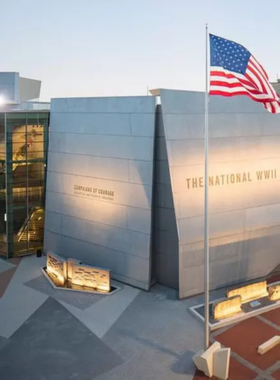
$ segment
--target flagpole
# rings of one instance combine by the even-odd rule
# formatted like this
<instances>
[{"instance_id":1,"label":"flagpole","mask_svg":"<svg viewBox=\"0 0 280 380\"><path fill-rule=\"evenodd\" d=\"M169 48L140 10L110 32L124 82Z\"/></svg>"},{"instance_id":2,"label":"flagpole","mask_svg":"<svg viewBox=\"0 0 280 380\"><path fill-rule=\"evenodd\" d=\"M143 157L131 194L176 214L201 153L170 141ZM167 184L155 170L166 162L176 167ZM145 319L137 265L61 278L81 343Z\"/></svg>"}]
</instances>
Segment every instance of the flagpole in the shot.
<instances>
[{"instance_id":1,"label":"flagpole","mask_svg":"<svg viewBox=\"0 0 280 380\"><path fill-rule=\"evenodd\" d=\"M209 136L208 138L209 120L209 104L208 81L208 24L206 24L206 67L205 74L206 78L205 95L205 156L204 193L204 278L205 308L205 322L204 347L206 351L209 346L209 231L208 198L208 144Z\"/></svg>"}]
</instances>

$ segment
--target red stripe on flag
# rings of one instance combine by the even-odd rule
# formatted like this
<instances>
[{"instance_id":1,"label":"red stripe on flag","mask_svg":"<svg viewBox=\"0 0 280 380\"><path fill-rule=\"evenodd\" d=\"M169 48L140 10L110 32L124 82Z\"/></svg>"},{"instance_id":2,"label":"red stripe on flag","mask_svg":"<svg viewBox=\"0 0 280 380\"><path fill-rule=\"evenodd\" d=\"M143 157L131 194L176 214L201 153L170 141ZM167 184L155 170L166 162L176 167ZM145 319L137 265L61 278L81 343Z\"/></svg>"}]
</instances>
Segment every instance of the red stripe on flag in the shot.
<instances>
[{"instance_id":1,"label":"red stripe on flag","mask_svg":"<svg viewBox=\"0 0 280 380\"><path fill-rule=\"evenodd\" d=\"M258 88L258 84L253 80L254 79L250 77L250 73L251 73L253 73L259 81L261 86L262 92L265 94L267 94L267 91L262 79L258 71L253 68L255 67L250 67L248 64L247 69L245 75L247 79L249 79L251 78L251 83L254 83L256 87L257 88ZM250 72L249 74L248 71Z\"/></svg>"},{"instance_id":2,"label":"red stripe on flag","mask_svg":"<svg viewBox=\"0 0 280 380\"><path fill-rule=\"evenodd\" d=\"M246 90L244 91L248 91L251 93L255 95L259 95L262 93L258 90L254 89L248 89L241 83L236 83L238 82L232 83L225 82L221 81L223 80L219 81L214 80L216 81L211 80L210 82L210 86L220 86L228 88L242 88L242 87ZM236 93L235 91L234 93Z\"/></svg>"},{"instance_id":3,"label":"red stripe on flag","mask_svg":"<svg viewBox=\"0 0 280 380\"><path fill-rule=\"evenodd\" d=\"M253 55L250 56L256 61L259 66L262 73L266 80L269 81L269 78L267 73L263 66L259 63ZM250 59L252 63L255 63L251 60L253 59Z\"/></svg>"},{"instance_id":4,"label":"red stripe on flag","mask_svg":"<svg viewBox=\"0 0 280 380\"><path fill-rule=\"evenodd\" d=\"M235 76L233 74L221 72L219 71L211 71L210 74L210 79L213 76L218 76L222 78L233 79L235 79L241 83L245 85L251 86L253 87L251 80L242 79Z\"/></svg>"},{"instance_id":5,"label":"red stripe on flag","mask_svg":"<svg viewBox=\"0 0 280 380\"><path fill-rule=\"evenodd\" d=\"M245 91L241 91L232 93L228 92L225 92L221 90L210 90L209 94L212 95L220 95L228 97L231 97L237 95L250 95Z\"/></svg>"},{"instance_id":6,"label":"red stripe on flag","mask_svg":"<svg viewBox=\"0 0 280 380\"><path fill-rule=\"evenodd\" d=\"M212 95L219 95L227 97L230 97L238 95L244 95L248 96L255 101L263 104L266 102L271 104L274 100L261 99L257 98L244 89L236 92L227 92L220 90L211 90L210 88L209 94Z\"/></svg>"}]
</instances>

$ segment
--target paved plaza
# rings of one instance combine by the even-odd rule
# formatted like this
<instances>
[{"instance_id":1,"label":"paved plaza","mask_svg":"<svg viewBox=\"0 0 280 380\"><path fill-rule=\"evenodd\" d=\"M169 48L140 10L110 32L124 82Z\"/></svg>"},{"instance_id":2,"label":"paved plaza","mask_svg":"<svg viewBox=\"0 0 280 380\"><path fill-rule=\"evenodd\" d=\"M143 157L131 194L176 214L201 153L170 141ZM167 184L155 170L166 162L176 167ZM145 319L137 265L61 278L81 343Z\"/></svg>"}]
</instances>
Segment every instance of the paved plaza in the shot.
<instances>
[{"instance_id":1,"label":"paved plaza","mask_svg":"<svg viewBox=\"0 0 280 380\"><path fill-rule=\"evenodd\" d=\"M110 296L65 291L53 289L39 269L45 265L45 258L31 257L0 262L0 378L7 380L64 380L68 379L89 380L153 380L206 379L203 375L196 371L192 363L192 355L203 347L203 325L190 314L189 307L202 302L204 297L200 296L178 302L176 291L159 285L154 286L149 293L123 284L114 282L120 289ZM218 341L223 345L232 349L230 380L280 379L280 347L276 347L263 356L258 355L257 350L258 345L271 337L280 333L280 310L276 310L211 333L211 342ZM211 294L211 298L219 297L224 291L216 291Z\"/></svg>"}]
</instances>

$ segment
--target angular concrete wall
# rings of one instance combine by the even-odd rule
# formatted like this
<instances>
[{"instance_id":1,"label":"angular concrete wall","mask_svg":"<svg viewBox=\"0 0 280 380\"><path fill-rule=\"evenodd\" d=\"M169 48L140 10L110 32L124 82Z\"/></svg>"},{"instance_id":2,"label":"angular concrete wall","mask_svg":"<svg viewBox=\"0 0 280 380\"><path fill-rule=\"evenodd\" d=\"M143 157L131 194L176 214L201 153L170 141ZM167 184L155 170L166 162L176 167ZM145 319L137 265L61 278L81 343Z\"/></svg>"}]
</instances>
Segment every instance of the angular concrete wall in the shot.
<instances>
[{"instance_id":1,"label":"angular concrete wall","mask_svg":"<svg viewBox=\"0 0 280 380\"><path fill-rule=\"evenodd\" d=\"M266 275L279 263L280 225L280 115L271 115L260 105L245 97L237 97L230 99L216 96L210 99L209 153L211 185L209 191L210 227L210 283L211 289ZM203 292L204 255L203 250L204 177L204 93L162 90L160 92L170 174L179 240L179 290L180 298Z\"/></svg>"},{"instance_id":2,"label":"angular concrete wall","mask_svg":"<svg viewBox=\"0 0 280 380\"><path fill-rule=\"evenodd\" d=\"M39 99L40 95L41 85L41 81L27 78L19 77L19 99L21 102L24 101L28 101L34 99Z\"/></svg>"},{"instance_id":3,"label":"angular concrete wall","mask_svg":"<svg viewBox=\"0 0 280 380\"><path fill-rule=\"evenodd\" d=\"M153 237L154 247L153 251L154 257L154 267L155 277L158 282L167 286L178 289L179 285L178 252L178 238L175 214L172 191L167 155L165 135L163 125L163 117L160 104L157 108L156 127L155 162L155 177L154 186L155 198L154 202Z\"/></svg>"},{"instance_id":4,"label":"angular concrete wall","mask_svg":"<svg viewBox=\"0 0 280 380\"><path fill-rule=\"evenodd\" d=\"M151 255L151 223L155 114L155 97L130 97L128 98L105 98L53 99L51 105L50 133L47 179L45 234L45 248L67 257L72 257L87 263L111 269L113 278L146 289L150 287Z\"/></svg>"}]
</instances>

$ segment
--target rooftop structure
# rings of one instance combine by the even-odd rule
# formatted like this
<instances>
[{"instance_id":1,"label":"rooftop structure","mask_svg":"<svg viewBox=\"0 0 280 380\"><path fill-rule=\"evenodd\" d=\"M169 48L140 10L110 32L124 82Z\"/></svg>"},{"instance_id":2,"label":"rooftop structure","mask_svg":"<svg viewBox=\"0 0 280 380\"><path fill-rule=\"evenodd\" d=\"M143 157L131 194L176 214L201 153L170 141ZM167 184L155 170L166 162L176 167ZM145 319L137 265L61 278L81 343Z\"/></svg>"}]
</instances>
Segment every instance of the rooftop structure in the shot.
<instances>
[{"instance_id":1,"label":"rooftop structure","mask_svg":"<svg viewBox=\"0 0 280 380\"><path fill-rule=\"evenodd\" d=\"M45 102L39 102L40 93L41 87L41 81L38 80L21 77L18 72L0 72L0 103L1 111L5 110L45 110L49 109L49 103Z\"/></svg>"}]
</instances>

